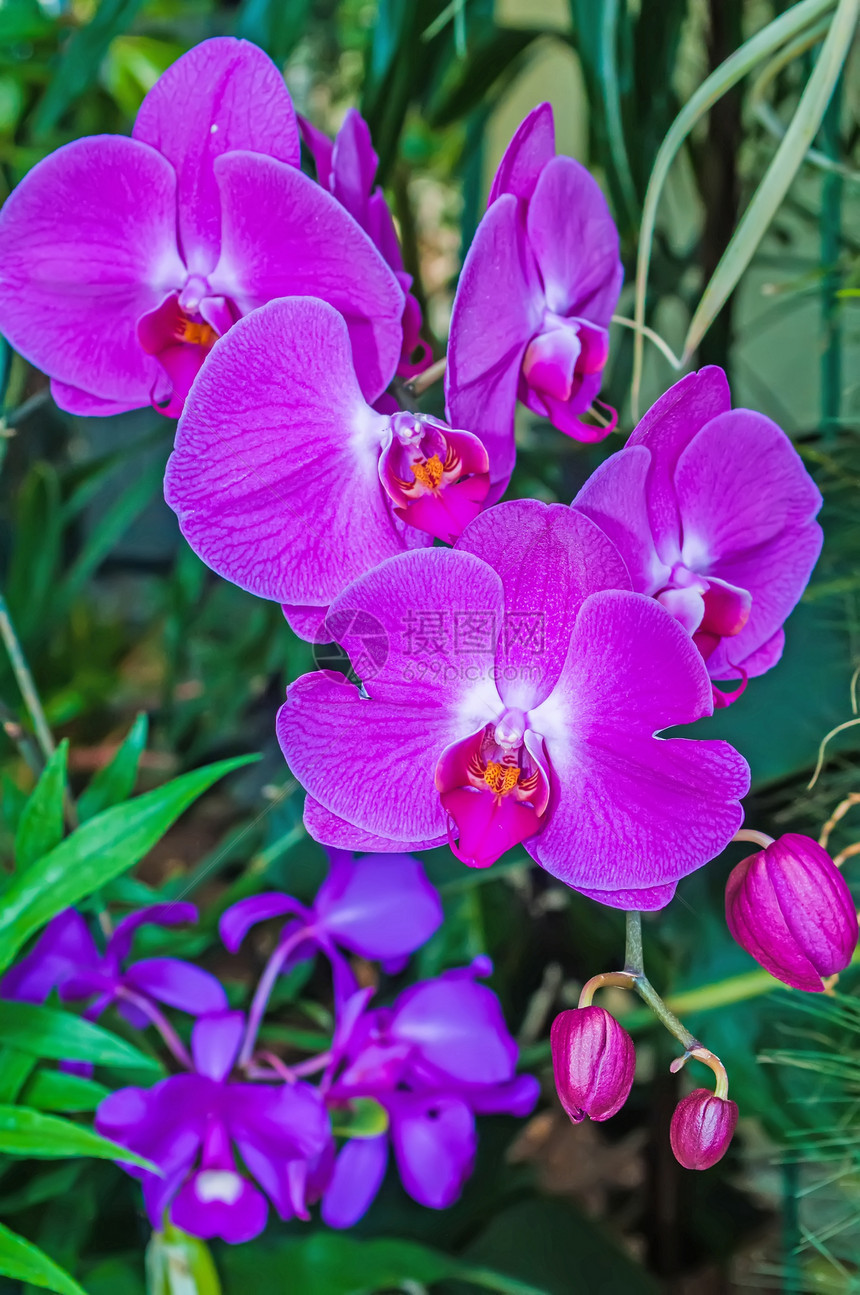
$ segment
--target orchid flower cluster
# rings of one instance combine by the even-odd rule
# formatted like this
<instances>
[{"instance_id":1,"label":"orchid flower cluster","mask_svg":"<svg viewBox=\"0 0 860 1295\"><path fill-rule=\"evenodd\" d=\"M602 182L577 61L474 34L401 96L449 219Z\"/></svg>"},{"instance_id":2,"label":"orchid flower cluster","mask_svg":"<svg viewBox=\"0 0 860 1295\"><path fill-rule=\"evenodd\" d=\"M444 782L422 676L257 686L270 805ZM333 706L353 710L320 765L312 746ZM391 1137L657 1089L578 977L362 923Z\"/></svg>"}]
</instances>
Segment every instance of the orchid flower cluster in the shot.
<instances>
[{"instance_id":1,"label":"orchid flower cluster","mask_svg":"<svg viewBox=\"0 0 860 1295\"><path fill-rule=\"evenodd\" d=\"M157 1002L197 1014L189 1053L173 1047L184 1074L107 1099L98 1119L104 1131L163 1165L164 1180L143 1179L153 1222L171 1198L176 1223L237 1241L263 1227L266 1200L235 1166L236 1152L279 1213L300 1215L319 1197L327 1222L352 1223L375 1195L391 1145L407 1190L432 1207L450 1204L472 1159L476 1111L530 1109L535 1085L513 1075L515 1051L478 964L407 991L391 1008L370 1009L341 949L395 962L419 944L438 917L409 852L447 845L467 867L488 868L513 846L584 897L628 912L628 966L589 981L579 1007L558 1017L552 1039L557 1088L571 1118L605 1119L623 1104L633 1079L633 1041L591 997L602 983L622 984L642 994L691 1055L716 1071L716 1090L691 1093L677 1109L671 1142L681 1163L701 1169L722 1155L737 1117L722 1064L673 1018L643 974L636 915L669 904L679 882L739 838L764 847L733 872L727 895L728 926L739 943L784 982L812 991L850 962L859 932L850 893L829 855L802 836L773 840L741 826L750 771L728 742L661 735L738 701L749 683L779 662L786 620L804 591L821 548L820 495L787 435L765 415L733 407L725 373L711 366L682 378L645 414L623 448L608 456L569 504L501 499L513 474L518 403L579 442L602 441L617 419L598 399L622 277L618 232L597 183L580 163L556 154L552 110L543 103L522 122L503 157L456 289L445 370L446 421L415 411L412 395L433 369L366 123L352 110L333 143L296 115L279 70L254 45L226 38L204 42L172 65L144 99L130 139L104 135L66 145L31 170L0 212L0 332L49 375L56 403L73 414L108 414L148 404L179 420L164 491L190 546L212 570L258 597L278 602L294 632L311 643L337 642L351 658L351 677L322 668L291 683L276 729L288 765L307 793L303 818L310 836L331 850L377 854L352 866L389 905L390 922L356 934L329 881L311 914L283 895L246 900L223 918L222 937L234 949L252 922L280 913L289 919L246 1019L220 1002L214 985L159 965L123 967L127 936L96 959L74 914L52 932L88 951L62 995L92 987L92 1013L111 1001L158 1024ZM255 1051L258 1024L277 974L319 948L332 961L337 1023L330 1052L298 1068ZM327 1119L334 1108L369 1095L386 1109L389 1131L334 1151ZM300 170L302 139L316 178Z\"/></svg>"},{"instance_id":2,"label":"orchid flower cluster","mask_svg":"<svg viewBox=\"0 0 860 1295\"><path fill-rule=\"evenodd\" d=\"M440 899L418 860L406 855L356 857L332 850L329 874L310 908L279 892L242 899L222 913L219 929L225 948L235 954L253 925L275 918L287 918L257 985L248 1014L230 1008L225 988L211 973L175 957L132 958L134 935L142 925L165 926L197 921L192 903L156 904L121 920L100 952L83 915L70 909L53 919L29 954L0 981L0 996L40 1003L56 990L61 1001L82 1004L84 1017L93 1020L112 1003L133 1028L157 1028L179 1071L148 1089L123 1088L101 1101L96 1129L150 1160L159 1173L126 1166L141 1182L152 1227L161 1228L164 1216L193 1235L245 1242L264 1230L270 1204L281 1218L308 1218L308 1207L318 1201L328 1226L349 1227L365 1213L379 1190L392 1151L403 1185L413 1198L431 1208L443 1209L456 1201L472 1168L476 1151L476 1115L487 1111L528 1115L539 1096L535 1078L516 1074L517 1046L507 1030L496 995L480 981L493 971L489 958L410 986L388 1006L371 1006L374 989L358 986L349 954L397 973L443 921ZM259 1033L278 976L322 953L333 972L335 1014L330 1047L293 1065L268 1048ZM162 1010L165 1005L193 1018L189 1049Z\"/></svg>"}]
</instances>

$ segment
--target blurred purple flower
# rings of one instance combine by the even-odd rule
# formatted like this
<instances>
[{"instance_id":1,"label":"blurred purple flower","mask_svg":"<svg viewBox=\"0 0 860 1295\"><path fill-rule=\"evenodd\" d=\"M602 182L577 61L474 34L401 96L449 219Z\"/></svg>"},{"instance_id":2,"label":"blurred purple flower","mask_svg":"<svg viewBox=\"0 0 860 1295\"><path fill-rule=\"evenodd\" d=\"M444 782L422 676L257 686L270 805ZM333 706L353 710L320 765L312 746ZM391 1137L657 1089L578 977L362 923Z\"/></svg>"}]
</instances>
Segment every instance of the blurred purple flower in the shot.
<instances>
[{"instance_id":1,"label":"blurred purple flower","mask_svg":"<svg viewBox=\"0 0 860 1295\"><path fill-rule=\"evenodd\" d=\"M615 226L599 187L584 167L570 157L555 155L552 108L544 102L522 122L502 160L490 196L490 204L466 256L454 303L449 338L446 389L449 418L479 433L508 476L515 460L512 435L516 398L578 440L600 441L611 429L582 423L581 416L597 397L608 352L608 326L619 295L623 275Z\"/></svg>"},{"instance_id":2,"label":"blurred purple flower","mask_svg":"<svg viewBox=\"0 0 860 1295\"><path fill-rule=\"evenodd\" d=\"M342 1002L359 988L343 949L369 960L379 960L388 970L400 971L406 958L429 939L442 922L442 908L437 892L427 879L421 862L407 854L377 855L356 859L344 851L330 850L330 872L309 909L288 895L277 893L264 894L241 900L226 910L219 921L219 933L229 952L237 952L248 930L257 923L277 916L290 915L295 919L286 924L257 987L249 1018L249 1027L240 1060L250 1057L262 1015L278 974L322 951L331 962L337 1002Z\"/></svg>"},{"instance_id":3,"label":"blurred purple flower","mask_svg":"<svg viewBox=\"0 0 860 1295\"><path fill-rule=\"evenodd\" d=\"M546 870L598 901L622 908L660 908L670 900L678 880L720 853L741 823L739 799L748 789L748 768L726 742L655 738L655 732L712 713L711 688L700 656L688 635L650 599L623 589L628 577L617 551L595 524L573 510L532 500L500 504L471 523L454 550L434 549L395 557L351 585L333 605L329 622L344 626L338 641L353 658L362 646L354 625L370 614L387 637L388 657L359 690L334 673L320 671L293 682L278 718L279 741L292 770L308 793L304 818L310 834L327 845L370 851L410 850L450 843L459 857L472 866L488 866L519 841Z\"/></svg>"},{"instance_id":4,"label":"blurred purple flower","mask_svg":"<svg viewBox=\"0 0 860 1295\"><path fill-rule=\"evenodd\" d=\"M815 840L797 833L787 833L735 866L726 886L726 920L733 938L776 978L793 987L811 992L823 991L822 978L843 971L851 961L858 939L858 920L852 896L845 879L828 854Z\"/></svg>"},{"instance_id":5,"label":"blurred purple flower","mask_svg":"<svg viewBox=\"0 0 860 1295\"><path fill-rule=\"evenodd\" d=\"M647 412L623 448L603 463L581 489L572 506L597 522L614 541L625 560L636 590L654 596L691 634L715 681L763 674L779 660L784 646L783 623L804 591L821 548L822 532L815 519L822 498L786 434L767 417L746 409L733 410L725 372L713 365L681 379ZM726 704L735 697L715 690L715 705Z\"/></svg>"},{"instance_id":6,"label":"blurred purple flower","mask_svg":"<svg viewBox=\"0 0 860 1295\"><path fill-rule=\"evenodd\" d=\"M57 915L47 925L30 953L8 972L0 982L0 996L42 1004L55 988L62 1002L91 1000L82 1015L95 1021L113 1002L129 1024L141 1029L152 1021L155 1002L196 1015L222 1011L228 1006L225 992L219 981L208 972L188 962L170 957L148 958L129 963L134 932L143 924L170 926L197 921L197 909L191 903L165 903L143 909L120 920L101 955L82 915L70 908Z\"/></svg>"},{"instance_id":7,"label":"blurred purple flower","mask_svg":"<svg viewBox=\"0 0 860 1295\"><path fill-rule=\"evenodd\" d=\"M402 323L403 341L397 372L401 377L409 378L423 371L432 360L431 348L421 339L422 313L416 297L410 291L413 277L405 271L398 236L382 188L374 184L379 160L372 143L369 127L358 111L352 108L347 111L334 143L305 118L298 118L303 140L314 158L318 182L337 199L368 235L394 273L405 295Z\"/></svg>"},{"instance_id":8,"label":"blurred purple flower","mask_svg":"<svg viewBox=\"0 0 860 1295\"><path fill-rule=\"evenodd\" d=\"M373 401L384 389L400 352L403 294L394 276L365 233L333 197L299 171L300 145L294 110L280 71L256 45L219 37L196 46L171 66L144 98L131 138L105 135L75 140L40 161L11 194L0 214L0 330L24 356L51 376L53 393L60 407L77 414L109 414L151 404L171 416L178 415L194 377L214 343L240 317L272 298L305 293L325 296L346 318L364 393Z\"/></svg>"},{"instance_id":9,"label":"blurred purple flower","mask_svg":"<svg viewBox=\"0 0 860 1295\"><path fill-rule=\"evenodd\" d=\"M308 1217L306 1206L309 1164L321 1155L329 1140L329 1123L319 1093L304 1083L265 1085L229 1081L244 1031L244 1017L237 1011L198 1019L191 1034L195 1073L172 1076L149 1089L123 1088L102 1101L94 1123L99 1132L158 1165L162 1176L125 1164L128 1173L142 1180L145 1205L153 1228L162 1228L165 1208L176 1226L202 1238L218 1236L231 1243L247 1242L265 1228L270 1200L281 1218ZM236 1169L236 1151L249 1177Z\"/></svg>"},{"instance_id":10,"label":"blurred purple flower","mask_svg":"<svg viewBox=\"0 0 860 1295\"><path fill-rule=\"evenodd\" d=\"M372 1097L384 1107L389 1117L389 1132L376 1137L349 1140L338 1154L322 1202L323 1219L330 1227L350 1227L368 1210L384 1178L391 1144L404 1188L419 1203L434 1209L446 1208L455 1202L472 1170L477 1143L474 1115L493 1112L523 1116L531 1113L539 1094L539 1085L531 1075L516 1076L517 1046L507 1030L496 994L475 980L490 973L493 965L483 957L470 966L408 988L391 1007L363 1012L369 993L363 990L345 1005L333 1047L338 1072L326 1091L331 1110L358 1097Z\"/></svg>"},{"instance_id":11,"label":"blurred purple flower","mask_svg":"<svg viewBox=\"0 0 860 1295\"><path fill-rule=\"evenodd\" d=\"M290 617L296 631L312 637L328 605L350 581L391 556L432 543L431 535L453 541L481 508L489 487L491 466L484 445L468 431L452 430L431 416L401 412L380 414L366 402L357 375L360 370L343 317L326 302L305 297L273 302L238 323L212 353L187 402L167 470L164 492L192 549L213 569L249 592L307 611L311 626Z\"/></svg>"}]
</instances>

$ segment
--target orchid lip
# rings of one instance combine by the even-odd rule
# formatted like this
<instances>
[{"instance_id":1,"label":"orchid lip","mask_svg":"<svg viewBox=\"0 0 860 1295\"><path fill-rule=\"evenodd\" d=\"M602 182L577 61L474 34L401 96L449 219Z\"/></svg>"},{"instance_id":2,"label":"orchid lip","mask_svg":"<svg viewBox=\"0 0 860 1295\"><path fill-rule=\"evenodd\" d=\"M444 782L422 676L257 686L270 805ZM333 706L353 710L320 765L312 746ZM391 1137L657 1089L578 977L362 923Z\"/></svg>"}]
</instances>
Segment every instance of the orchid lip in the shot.
<instances>
[{"instance_id":1,"label":"orchid lip","mask_svg":"<svg viewBox=\"0 0 860 1295\"><path fill-rule=\"evenodd\" d=\"M508 849L538 832L549 801L550 783L541 736L528 729L525 714L519 710L509 710L494 724L490 723L460 742L454 743L443 752L437 765L435 779L442 805L449 817L449 843L455 855L470 866L489 867ZM459 835L457 842L451 822Z\"/></svg>"},{"instance_id":2,"label":"orchid lip","mask_svg":"<svg viewBox=\"0 0 860 1295\"><path fill-rule=\"evenodd\" d=\"M472 519L480 512L490 487L489 458L482 442L469 432L452 429L432 416L399 411L389 417L378 464L379 477L384 490L393 503L396 515L403 521L437 538L453 543Z\"/></svg>"},{"instance_id":3,"label":"orchid lip","mask_svg":"<svg viewBox=\"0 0 860 1295\"><path fill-rule=\"evenodd\" d=\"M703 575L680 562L672 567L668 583L654 596L693 637L706 659L715 649L720 640L739 634L749 619L752 603L749 591L712 576Z\"/></svg>"}]
</instances>

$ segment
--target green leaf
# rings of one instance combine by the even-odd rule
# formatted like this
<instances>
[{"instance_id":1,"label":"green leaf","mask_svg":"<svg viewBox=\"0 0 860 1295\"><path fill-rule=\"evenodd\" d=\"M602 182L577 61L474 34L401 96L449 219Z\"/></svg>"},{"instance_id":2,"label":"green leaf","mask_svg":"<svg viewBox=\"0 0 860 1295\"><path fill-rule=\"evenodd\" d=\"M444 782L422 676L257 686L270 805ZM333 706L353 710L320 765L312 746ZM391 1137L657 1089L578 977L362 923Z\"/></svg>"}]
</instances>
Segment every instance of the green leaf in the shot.
<instances>
[{"instance_id":1,"label":"green leaf","mask_svg":"<svg viewBox=\"0 0 860 1295\"><path fill-rule=\"evenodd\" d=\"M705 290L690 322L684 346L685 361L693 354L710 326L738 283L787 193L818 131L855 36L860 12L860 0L839 0L828 34L784 136L738 225Z\"/></svg>"},{"instance_id":2,"label":"green leaf","mask_svg":"<svg viewBox=\"0 0 860 1295\"><path fill-rule=\"evenodd\" d=\"M87 1285L88 1295L153 1295L152 1291L146 1292L139 1270L136 1252L131 1259L115 1256L98 1263L87 1271Z\"/></svg>"},{"instance_id":3,"label":"green leaf","mask_svg":"<svg viewBox=\"0 0 860 1295\"><path fill-rule=\"evenodd\" d=\"M48 87L34 115L33 126L35 139L44 139L59 123L65 112L75 99L96 82L101 62L112 40L129 27L143 0L101 0L90 21L77 27L66 43Z\"/></svg>"},{"instance_id":4,"label":"green leaf","mask_svg":"<svg viewBox=\"0 0 860 1295\"><path fill-rule=\"evenodd\" d=\"M111 1067L161 1071L160 1062L104 1028L72 1014L46 1006L0 999L0 1041L34 1056L59 1060L78 1060Z\"/></svg>"},{"instance_id":5,"label":"green leaf","mask_svg":"<svg viewBox=\"0 0 860 1295\"><path fill-rule=\"evenodd\" d=\"M0 777L0 814L2 814L2 821L13 836L16 831L29 797L7 774L3 773Z\"/></svg>"},{"instance_id":6,"label":"green leaf","mask_svg":"<svg viewBox=\"0 0 860 1295\"><path fill-rule=\"evenodd\" d=\"M395 1239L358 1239L323 1230L305 1239L284 1241L273 1250L248 1252L246 1248L232 1248L222 1254L222 1268L227 1279L226 1295L243 1295L251 1288L308 1292L318 1295L370 1295L411 1285L423 1288L449 1278L499 1292L503 1295L547 1295L543 1289L483 1266L477 1267L423 1245Z\"/></svg>"},{"instance_id":7,"label":"green leaf","mask_svg":"<svg viewBox=\"0 0 860 1295\"><path fill-rule=\"evenodd\" d=\"M148 719L146 713L139 713L136 718L129 733L108 764L96 772L77 802L78 814L81 822L86 821L102 811L127 799L133 792L141 756L145 748L148 735Z\"/></svg>"},{"instance_id":8,"label":"green leaf","mask_svg":"<svg viewBox=\"0 0 860 1295\"><path fill-rule=\"evenodd\" d=\"M15 1102L36 1066L36 1058L30 1053L11 1048L1 1048L0 1053L0 1103Z\"/></svg>"},{"instance_id":9,"label":"green leaf","mask_svg":"<svg viewBox=\"0 0 860 1295\"><path fill-rule=\"evenodd\" d=\"M69 601L82 592L87 582L131 525L141 514L161 487L164 474L164 463L159 460L143 469L100 518L98 524L64 580L62 588L63 599Z\"/></svg>"},{"instance_id":10,"label":"green leaf","mask_svg":"<svg viewBox=\"0 0 860 1295\"><path fill-rule=\"evenodd\" d=\"M9 965L28 937L62 910L80 901L140 861L186 808L220 778L258 758L247 756L222 761L186 774L153 791L105 811L88 821L11 883L0 902L0 971Z\"/></svg>"},{"instance_id":11,"label":"green leaf","mask_svg":"<svg viewBox=\"0 0 860 1295\"><path fill-rule=\"evenodd\" d=\"M622 8L618 0L604 0L598 5L591 0L570 0L576 40L589 92L589 104L593 105L599 157L608 164L617 201L631 224L638 217L639 203L629 161L622 117L622 97L618 61L619 23L630 24L626 3Z\"/></svg>"},{"instance_id":12,"label":"green leaf","mask_svg":"<svg viewBox=\"0 0 860 1295\"><path fill-rule=\"evenodd\" d=\"M318 1295L373 1295L377 1292L400 1288L409 1281L426 1287L458 1272L459 1266L456 1260L423 1246L406 1241L387 1239L360 1240L330 1232L319 1232L309 1237L285 1242L268 1251L250 1250L246 1247L234 1247L222 1255L222 1268L227 1280L227 1295L245 1295L251 1289L266 1289L314 1293Z\"/></svg>"},{"instance_id":13,"label":"green leaf","mask_svg":"<svg viewBox=\"0 0 860 1295\"><path fill-rule=\"evenodd\" d=\"M441 88L432 98L426 110L426 120L431 127L439 128L458 120L476 108L485 105L488 96L495 90L500 91L520 68L522 58L533 42L543 34L540 29L494 27L490 25L486 31L479 33L477 39L470 43L467 58L451 62Z\"/></svg>"},{"instance_id":14,"label":"green leaf","mask_svg":"<svg viewBox=\"0 0 860 1295\"><path fill-rule=\"evenodd\" d=\"M50 1070L39 1070L32 1078L26 1089L23 1100L26 1105L35 1109L59 1112L84 1112L94 1110L112 1090L87 1077Z\"/></svg>"},{"instance_id":15,"label":"green leaf","mask_svg":"<svg viewBox=\"0 0 860 1295\"><path fill-rule=\"evenodd\" d=\"M236 34L263 47L276 63L283 64L307 30L311 8L311 0L292 0L288 5L282 0L243 0L237 19Z\"/></svg>"},{"instance_id":16,"label":"green leaf","mask_svg":"<svg viewBox=\"0 0 860 1295\"><path fill-rule=\"evenodd\" d=\"M64 825L64 799L67 783L68 740L64 740L52 754L23 810L15 838L15 864L17 871L22 872L29 868L38 858L52 850L62 840Z\"/></svg>"},{"instance_id":17,"label":"green leaf","mask_svg":"<svg viewBox=\"0 0 860 1295\"><path fill-rule=\"evenodd\" d=\"M41 1288L55 1292L59 1295L86 1295L86 1293L71 1276L56 1264L36 1246L0 1224L0 1273L15 1280L31 1283Z\"/></svg>"},{"instance_id":18,"label":"green leaf","mask_svg":"<svg viewBox=\"0 0 860 1295\"><path fill-rule=\"evenodd\" d=\"M511 1295L524 1295L538 1288L550 1295L569 1295L572 1290L586 1292L623 1292L627 1295L658 1295L657 1283L617 1247L593 1220L585 1218L567 1202L557 1198L525 1199L496 1212L486 1229L468 1245L461 1260L476 1267L464 1271L468 1281ZM499 1268L506 1274L501 1283L497 1280Z\"/></svg>"},{"instance_id":19,"label":"green leaf","mask_svg":"<svg viewBox=\"0 0 860 1295\"><path fill-rule=\"evenodd\" d=\"M30 1208L35 1205L43 1204L70 1191L78 1178L85 1170L85 1165L79 1160L71 1160L60 1165L48 1168L32 1177L20 1190L0 1196L0 1212L4 1215Z\"/></svg>"},{"instance_id":20,"label":"green leaf","mask_svg":"<svg viewBox=\"0 0 860 1295\"><path fill-rule=\"evenodd\" d=\"M753 35L709 75L697 89L672 123L657 153L644 200L636 265L634 317L638 330L644 326L648 278L660 199L674 159L699 120L729 91L758 64L819 18L833 6L833 0L801 0ZM634 339L634 359L632 385L634 417L638 418L638 399L642 376L644 336L639 330Z\"/></svg>"},{"instance_id":21,"label":"green leaf","mask_svg":"<svg viewBox=\"0 0 860 1295\"><path fill-rule=\"evenodd\" d=\"M6 581L6 597L19 635L27 643L39 630L42 634L53 618L53 600L59 580L62 535L61 514L61 494L58 474L50 464L40 461L31 468L18 492L15 540Z\"/></svg>"},{"instance_id":22,"label":"green leaf","mask_svg":"<svg viewBox=\"0 0 860 1295\"><path fill-rule=\"evenodd\" d=\"M382 1105L372 1098L358 1098L350 1102L348 1107L333 1112L332 1131L335 1135L347 1138L374 1138L386 1132L389 1125L388 1113Z\"/></svg>"},{"instance_id":23,"label":"green leaf","mask_svg":"<svg viewBox=\"0 0 860 1295\"><path fill-rule=\"evenodd\" d=\"M83 1156L112 1160L121 1160L158 1172L150 1162L88 1128L63 1119L19 1106L0 1105L0 1154L40 1158L61 1158Z\"/></svg>"}]
</instances>

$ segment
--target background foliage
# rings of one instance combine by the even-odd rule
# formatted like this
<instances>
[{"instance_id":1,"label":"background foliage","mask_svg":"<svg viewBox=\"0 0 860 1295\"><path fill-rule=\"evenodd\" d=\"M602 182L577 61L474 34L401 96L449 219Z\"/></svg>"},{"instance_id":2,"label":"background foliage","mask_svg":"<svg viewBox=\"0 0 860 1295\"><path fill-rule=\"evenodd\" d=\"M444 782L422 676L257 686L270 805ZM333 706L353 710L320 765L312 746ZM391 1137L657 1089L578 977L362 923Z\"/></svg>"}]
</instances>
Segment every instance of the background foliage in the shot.
<instances>
[{"instance_id":1,"label":"background foliage","mask_svg":"<svg viewBox=\"0 0 860 1295\"><path fill-rule=\"evenodd\" d=\"M638 1037L639 1075L629 1106L608 1126L569 1126L550 1096L525 1129L505 1118L483 1120L478 1167L458 1206L440 1214L418 1208L393 1181L352 1234L275 1224L258 1244L207 1250L171 1233L149 1246L135 1187L88 1137L85 1124L106 1087L153 1078L159 1064L113 1015L92 1027L56 1009L0 1004L0 1261L0 1291L168 1292L351 1295L394 1289L627 1292L763 1289L836 1292L860 1290L858 1215L860 1016L851 972L827 1001L780 991L728 940L721 892L738 847L680 886L677 902L645 924L650 977L726 1063L743 1119L731 1155L708 1175L687 1175L670 1156L667 1125L684 1080L667 1073L673 1050L624 996L610 1003ZM182 544L159 490L174 427L151 411L102 420L73 419L55 410L43 380L0 344L0 582L60 748L28 801L42 763L10 666L0 659L3 894L0 963L6 964L51 914L69 902L135 904L188 896L203 906L199 928L169 937L170 950L220 971L216 917L234 899L274 886L308 898L324 872L323 856L301 829L301 795L278 754L272 721L287 679L310 667L308 648L292 637L277 610L214 578ZM493 167L519 118L545 96L555 102L560 146L591 165L613 203L629 274L620 312L633 315L635 260L649 177L671 123L708 75L791 6L779 0L91 0L0 0L0 198L45 153L82 134L127 130L144 93L173 58L207 35L237 33L261 44L284 68L299 109L332 131L351 102L366 114L438 355L461 256L480 217ZM808 156L782 175L791 182L750 264L698 347L697 360L726 366L736 398L776 418L792 436L825 494L825 554L790 625L785 661L708 727L741 747L755 772L748 819L764 830L817 832L842 797L857 789L858 726L837 735L815 788L806 789L823 736L856 715L860 453L858 438L858 85L852 52ZM744 80L725 83L674 159L657 212L644 316L678 354L698 302L773 158L810 76L835 5L804 0L811 19L798 39L762 57ZM497 962L493 981L529 1065L546 1077L548 1023L588 976L619 961L624 921L529 869L521 852L487 873L468 872L441 851L427 865L444 896L447 921L410 969L419 978L488 950ZM599 447L580 446L525 415L512 494L567 501L618 436ZM605 395L632 427L633 331L617 327ZM326 1030L309 985L290 980L284 990L281 1041ZM646 342L641 409L676 376L660 352ZM62 1081L51 1058L94 1059L100 1083ZM833 832L834 851L853 842L852 809ZM165 934L148 930L147 954L164 951ZM441 413L437 389L423 403Z\"/></svg>"}]
</instances>

